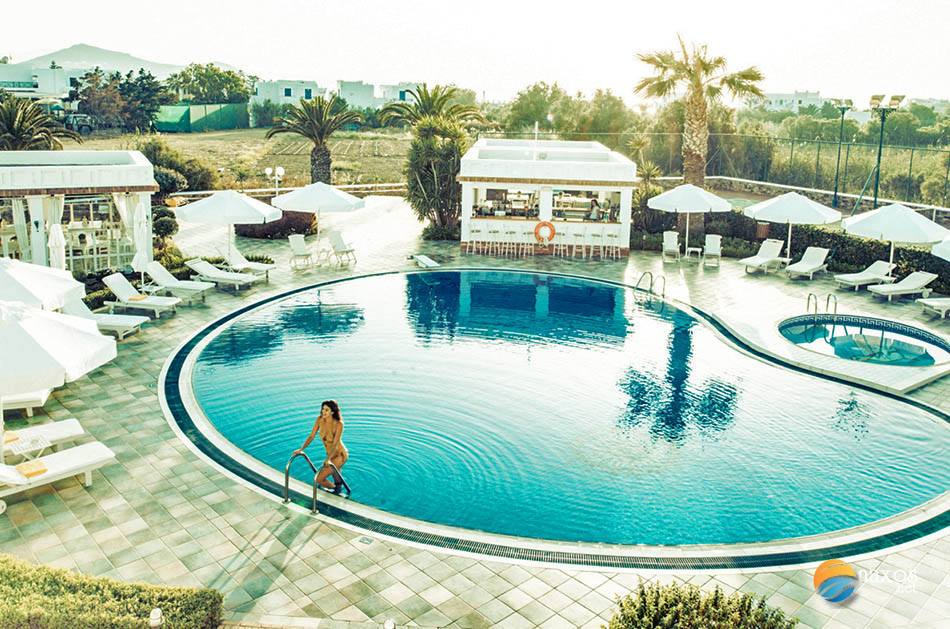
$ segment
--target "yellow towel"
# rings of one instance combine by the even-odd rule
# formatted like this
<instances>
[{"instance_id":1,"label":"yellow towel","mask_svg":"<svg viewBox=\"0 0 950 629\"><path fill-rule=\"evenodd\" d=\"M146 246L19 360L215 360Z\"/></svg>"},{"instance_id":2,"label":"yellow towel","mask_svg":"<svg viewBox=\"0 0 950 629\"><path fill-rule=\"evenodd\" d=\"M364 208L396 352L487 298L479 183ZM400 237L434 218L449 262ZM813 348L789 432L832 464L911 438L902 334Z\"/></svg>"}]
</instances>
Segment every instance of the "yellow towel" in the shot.
<instances>
[{"instance_id":1,"label":"yellow towel","mask_svg":"<svg viewBox=\"0 0 950 629\"><path fill-rule=\"evenodd\" d=\"M39 476L47 472L48 470L44 463L38 460L32 460L19 464L15 466L20 473L27 478L31 478Z\"/></svg>"},{"instance_id":2,"label":"yellow towel","mask_svg":"<svg viewBox=\"0 0 950 629\"><path fill-rule=\"evenodd\" d=\"M145 299L148 297L145 295L134 295L129 297L129 301L140 301Z\"/></svg>"},{"instance_id":3,"label":"yellow towel","mask_svg":"<svg viewBox=\"0 0 950 629\"><path fill-rule=\"evenodd\" d=\"M19 439L19 435L14 431L5 431L4 434L3 443L6 445L14 442Z\"/></svg>"}]
</instances>

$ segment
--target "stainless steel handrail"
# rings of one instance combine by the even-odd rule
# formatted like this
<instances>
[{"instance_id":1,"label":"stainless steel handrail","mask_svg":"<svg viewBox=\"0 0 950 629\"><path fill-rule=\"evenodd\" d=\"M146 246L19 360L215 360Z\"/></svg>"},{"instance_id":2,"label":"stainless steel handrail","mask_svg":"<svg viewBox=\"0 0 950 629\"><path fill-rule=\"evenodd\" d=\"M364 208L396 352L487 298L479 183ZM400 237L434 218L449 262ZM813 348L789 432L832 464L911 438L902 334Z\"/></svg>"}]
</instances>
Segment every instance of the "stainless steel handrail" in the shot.
<instances>
[{"instance_id":1,"label":"stainless steel handrail","mask_svg":"<svg viewBox=\"0 0 950 629\"><path fill-rule=\"evenodd\" d=\"M813 299L814 301L814 314L817 319L819 306L818 296L813 293L809 293L806 300L806 314L808 313Z\"/></svg>"},{"instance_id":2,"label":"stainless steel handrail","mask_svg":"<svg viewBox=\"0 0 950 629\"><path fill-rule=\"evenodd\" d=\"M660 275L655 278L651 283L650 292L654 294L657 294L653 287L656 282L662 279L662 292L659 294L661 298L665 298L666 279L665 275Z\"/></svg>"},{"instance_id":3,"label":"stainless steel handrail","mask_svg":"<svg viewBox=\"0 0 950 629\"><path fill-rule=\"evenodd\" d=\"M311 513L316 515L317 511L318 481L319 471L310 458L305 452L295 452L288 461L285 467L283 495L283 503L290 503L289 492L290 469L293 462L298 456L302 456L312 470L314 474L312 486L312 504ZM351 490L337 467L332 462L327 464L331 469L335 480L346 489L348 495L351 495Z\"/></svg>"},{"instance_id":4,"label":"stainless steel handrail","mask_svg":"<svg viewBox=\"0 0 950 629\"><path fill-rule=\"evenodd\" d=\"M650 280L649 287L648 285L647 292L652 294L653 281L654 281L652 272L650 271L643 272L635 285L635 289L641 289L640 284L642 283L643 279L649 276Z\"/></svg>"},{"instance_id":5,"label":"stainless steel handrail","mask_svg":"<svg viewBox=\"0 0 950 629\"><path fill-rule=\"evenodd\" d=\"M825 312L830 313L834 316L838 315L837 314L838 302L836 295L832 293L828 293L826 296L825 305ZM830 305L833 299L834 307L832 312Z\"/></svg>"}]
</instances>

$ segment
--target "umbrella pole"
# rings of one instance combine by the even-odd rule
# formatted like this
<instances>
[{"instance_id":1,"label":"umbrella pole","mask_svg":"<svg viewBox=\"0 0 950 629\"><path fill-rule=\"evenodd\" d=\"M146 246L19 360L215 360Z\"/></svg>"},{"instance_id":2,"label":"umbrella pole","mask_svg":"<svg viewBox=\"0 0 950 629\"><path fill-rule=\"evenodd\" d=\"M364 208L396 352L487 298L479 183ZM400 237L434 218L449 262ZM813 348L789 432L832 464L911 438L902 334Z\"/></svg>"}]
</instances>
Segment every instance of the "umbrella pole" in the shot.
<instances>
[{"instance_id":1,"label":"umbrella pole","mask_svg":"<svg viewBox=\"0 0 950 629\"><path fill-rule=\"evenodd\" d=\"M786 255L789 259L792 257L791 250L791 243L792 225L789 221L788 226L788 230L786 250Z\"/></svg>"},{"instance_id":2,"label":"umbrella pole","mask_svg":"<svg viewBox=\"0 0 950 629\"><path fill-rule=\"evenodd\" d=\"M5 429L3 405L3 396L0 396L0 465L2 465L4 461L4 447Z\"/></svg>"},{"instance_id":3,"label":"umbrella pole","mask_svg":"<svg viewBox=\"0 0 950 629\"><path fill-rule=\"evenodd\" d=\"M684 253L689 247L689 228L690 214L688 211L686 214L686 219L685 242L685 246Z\"/></svg>"},{"instance_id":4,"label":"umbrella pole","mask_svg":"<svg viewBox=\"0 0 950 629\"><path fill-rule=\"evenodd\" d=\"M890 253L890 257L889 262L892 266L894 261L895 247L895 242L891 241ZM891 275L892 271L893 270L889 270L888 275L888 276Z\"/></svg>"}]
</instances>

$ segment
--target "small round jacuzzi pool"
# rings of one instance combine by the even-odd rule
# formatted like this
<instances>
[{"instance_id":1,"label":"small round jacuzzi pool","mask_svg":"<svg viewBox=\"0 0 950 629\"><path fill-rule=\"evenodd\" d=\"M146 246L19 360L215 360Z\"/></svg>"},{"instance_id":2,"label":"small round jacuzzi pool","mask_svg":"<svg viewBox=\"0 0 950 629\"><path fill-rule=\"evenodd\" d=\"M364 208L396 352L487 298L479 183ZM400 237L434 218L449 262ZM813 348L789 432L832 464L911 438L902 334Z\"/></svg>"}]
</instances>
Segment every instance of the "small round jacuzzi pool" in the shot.
<instances>
[{"instance_id":1,"label":"small round jacuzzi pool","mask_svg":"<svg viewBox=\"0 0 950 629\"><path fill-rule=\"evenodd\" d=\"M782 321L779 325L779 332L791 342L806 349L848 360L896 366L928 367L950 361L950 342L930 332L895 321L870 317L849 315L802 315Z\"/></svg>"}]
</instances>

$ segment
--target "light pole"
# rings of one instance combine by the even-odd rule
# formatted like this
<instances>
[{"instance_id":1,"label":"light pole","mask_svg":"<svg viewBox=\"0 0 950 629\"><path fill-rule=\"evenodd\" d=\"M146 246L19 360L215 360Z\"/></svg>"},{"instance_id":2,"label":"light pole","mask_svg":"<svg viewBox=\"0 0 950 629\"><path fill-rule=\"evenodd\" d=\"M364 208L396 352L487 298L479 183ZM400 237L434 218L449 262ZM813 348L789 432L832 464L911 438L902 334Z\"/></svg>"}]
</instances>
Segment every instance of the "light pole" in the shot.
<instances>
[{"instance_id":1,"label":"light pole","mask_svg":"<svg viewBox=\"0 0 950 629\"><path fill-rule=\"evenodd\" d=\"M275 196L279 195L279 182L283 177L285 172L284 167L278 166L275 168L268 167L264 169L265 175L269 178L273 176L275 188Z\"/></svg>"},{"instance_id":2,"label":"light pole","mask_svg":"<svg viewBox=\"0 0 950 629\"><path fill-rule=\"evenodd\" d=\"M880 117L880 124L879 143L875 173L874 201L873 199L872 209L876 209L878 199L880 176L880 168L882 156L884 128L887 116L898 109L905 95L893 95L886 106L882 105L884 99L884 95L873 95L870 100L870 104L872 112Z\"/></svg>"},{"instance_id":3,"label":"light pole","mask_svg":"<svg viewBox=\"0 0 950 629\"><path fill-rule=\"evenodd\" d=\"M833 208L838 208L839 173L841 156L841 148L843 137L843 126L846 112L852 108L854 102L850 99L836 100L836 107L840 113L839 137L837 151L837 155L835 175L834 190L832 205Z\"/></svg>"}]
</instances>

